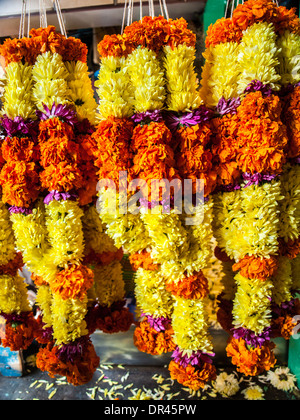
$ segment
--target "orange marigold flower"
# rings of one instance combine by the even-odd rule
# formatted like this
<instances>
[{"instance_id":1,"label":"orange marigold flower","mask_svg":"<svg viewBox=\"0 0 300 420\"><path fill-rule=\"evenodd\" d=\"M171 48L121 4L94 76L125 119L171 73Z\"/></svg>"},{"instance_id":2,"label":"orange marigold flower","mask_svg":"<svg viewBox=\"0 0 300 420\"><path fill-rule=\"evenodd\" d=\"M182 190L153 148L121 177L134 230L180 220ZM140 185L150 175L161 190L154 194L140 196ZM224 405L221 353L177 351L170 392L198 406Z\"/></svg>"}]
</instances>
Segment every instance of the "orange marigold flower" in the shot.
<instances>
[{"instance_id":1,"label":"orange marigold flower","mask_svg":"<svg viewBox=\"0 0 300 420\"><path fill-rule=\"evenodd\" d=\"M133 160L133 165L130 174L132 179L137 178L145 180L148 186L148 193L151 186L151 180L161 180L166 179L170 181L175 178L179 178L175 165L174 152L170 144L172 137L170 130L166 127L165 123L160 123L152 122L148 125L139 125L134 129L133 133L131 146L133 153L136 153Z\"/></svg>"},{"instance_id":2,"label":"orange marigold flower","mask_svg":"<svg viewBox=\"0 0 300 420\"><path fill-rule=\"evenodd\" d=\"M104 58L109 56L118 57L125 57L133 51L133 40L125 33L122 35L115 34L111 35L105 35L102 41L98 45L98 51L100 55L100 58Z\"/></svg>"},{"instance_id":3,"label":"orange marigold flower","mask_svg":"<svg viewBox=\"0 0 300 420\"><path fill-rule=\"evenodd\" d=\"M287 9L286 7L282 6L281 5L278 9L278 15L276 21L274 22L275 26L276 33L280 35L286 31L287 30L288 30L293 33L300 35L300 21L298 16L296 12L296 8Z\"/></svg>"},{"instance_id":4,"label":"orange marigold flower","mask_svg":"<svg viewBox=\"0 0 300 420\"><path fill-rule=\"evenodd\" d=\"M75 137L73 129L70 124L62 121L57 117L54 117L40 122L39 127L40 132L38 139L41 144L50 140L55 140L59 143L61 139L65 139L74 140Z\"/></svg>"},{"instance_id":5,"label":"orange marigold flower","mask_svg":"<svg viewBox=\"0 0 300 420\"><path fill-rule=\"evenodd\" d=\"M281 337L288 341L291 337L293 334L295 328L298 324L298 322L294 320L294 318L288 315L284 316L286 317L282 316L272 320L272 333L277 337Z\"/></svg>"},{"instance_id":6,"label":"orange marigold flower","mask_svg":"<svg viewBox=\"0 0 300 420\"><path fill-rule=\"evenodd\" d=\"M258 279L264 281L268 279L273 276L278 268L278 259L274 256L270 256L270 258L266 258L246 255L242 260L232 266L233 271L239 271L242 276L249 279Z\"/></svg>"},{"instance_id":7,"label":"orange marigold flower","mask_svg":"<svg viewBox=\"0 0 300 420\"><path fill-rule=\"evenodd\" d=\"M80 40L80 39L72 37L70 37L66 39L64 37L63 42L63 48L61 56L62 54L63 61L80 61L84 63L88 62L87 61L88 49L87 45Z\"/></svg>"},{"instance_id":8,"label":"orange marigold flower","mask_svg":"<svg viewBox=\"0 0 300 420\"><path fill-rule=\"evenodd\" d=\"M183 298L188 299L196 300L205 298L208 295L209 291L208 281L202 272L202 270L194 275L182 279L177 281L167 282L166 287L167 291L171 292L174 296Z\"/></svg>"},{"instance_id":9,"label":"orange marigold flower","mask_svg":"<svg viewBox=\"0 0 300 420\"><path fill-rule=\"evenodd\" d=\"M77 356L73 362L66 360L62 360L59 356L59 349L53 342L49 342L45 348L41 348L38 353L37 356L36 364L39 369L44 372L48 372L49 376L53 378L57 375L66 376L69 383L75 386L83 385L89 382L92 378L94 373L99 366L100 360L95 351L94 345L90 342L84 348L84 350L80 356Z\"/></svg>"},{"instance_id":10,"label":"orange marigold flower","mask_svg":"<svg viewBox=\"0 0 300 420\"><path fill-rule=\"evenodd\" d=\"M162 355L160 354L171 352L175 350L176 346L173 340L174 331L170 325L168 327L165 331L158 332L153 327L152 329L147 321L142 321L139 326L135 329L134 336L134 343L137 348L141 351L153 355Z\"/></svg>"},{"instance_id":11,"label":"orange marigold flower","mask_svg":"<svg viewBox=\"0 0 300 420\"><path fill-rule=\"evenodd\" d=\"M209 148L207 147L211 139L212 134L209 123L187 127L180 127L176 133L176 140L178 143L178 151L175 157L180 175L182 179L191 179L194 181L198 179L203 179L205 186L205 195L210 194L214 188L216 176L215 171L211 170L213 166L212 161L213 156ZM196 193L196 183L193 184L193 193Z\"/></svg>"},{"instance_id":12,"label":"orange marigold flower","mask_svg":"<svg viewBox=\"0 0 300 420\"><path fill-rule=\"evenodd\" d=\"M31 139L27 138L11 137L7 137L3 143L1 148L3 157L6 161L13 160L17 160L29 162L32 161L39 161L39 150L38 148Z\"/></svg>"},{"instance_id":13,"label":"orange marigold flower","mask_svg":"<svg viewBox=\"0 0 300 420\"><path fill-rule=\"evenodd\" d=\"M155 17L145 16L141 21L137 21L133 23L129 26L125 28L124 33L125 37L131 42L134 48L142 47L143 48L147 48L154 51L158 53L161 49L167 43L169 32L170 32L169 23L166 19L161 16Z\"/></svg>"},{"instance_id":14,"label":"orange marigold flower","mask_svg":"<svg viewBox=\"0 0 300 420\"><path fill-rule=\"evenodd\" d=\"M130 255L129 259L131 264L134 271L136 271L141 267L145 270L155 271L159 269L159 265L154 263L150 253L145 250L141 252Z\"/></svg>"},{"instance_id":15,"label":"orange marigold flower","mask_svg":"<svg viewBox=\"0 0 300 420\"><path fill-rule=\"evenodd\" d=\"M37 172L37 165L33 162L15 161L11 161L5 164L1 171L0 178L0 185L2 185L2 201L12 206L23 207L27 208L37 199L39 192L39 176Z\"/></svg>"},{"instance_id":16,"label":"orange marigold flower","mask_svg":"<svg viewBox=\"0 0 300 420\"><path fill-rule=\"evenodd\" d=\"M44 281L42 277L38 276L33 273L31 276L31 279L35 285L36 286L48 285L49 284L45 281Z\"/></svg>"},{"instance_id":17,"label":"orange marigold flower","mask_svg":"<svg viewBox=\"0 0 300 420\"><path fill-rule=\"evenodd\" d=\"M34 317L32 313L28 313L26 317L26 321L22 323L13 323L7 322L4 324L0 325L0 342L3 347L10 348L11 351L27 350L32 343L34 339L36 326L36 322Z\"/></svg>"},{"instance_id":18,"label":"orange marigold flower","mask_svg":"<svg viewBox=\"0 0 300 420\"><path fill-rule=\"evenodd\" d=\"M171 379L175 380L182 385L191 389L192 390L197 391L202 388L203 389L208 382L216 379L216 368L212 364L204 363L201 367L189 365L185 368L174 361L170 361L169 368Z\"/></svg>"},{"instance_id":19,"label":"orange marigold flower","mask_svg":"<svg viewBox=\"0 0 300 420\"><path fill-rule=\"evenodd\" d=\"M142 147L148 147L153 145L164 144L170 144L172 140L172 135L170 131L164 122L155 122L153 121L149 124L137 125L133 131L132 138L131 146L132 150L136 152Z\"/></svg>"},{"instance_id":20,"label":"orange marigold flower","mask_svg":"<svg viewBox=\"0 0 300 420\"><path fill-rule=\"evenodd\" d=\"M207 48L211 46L213 47L221 43L232 42L240 42L243 36L242 29L232 23L234 22L230 18L226 19L224 17L216 21L216 23L210 25L208 29L207 34L205 41L206 47Z\"/></svg>"},{"instance_id":21,"label":"orange marigold flower","mask_svg":"<svg viewBox=\"0 0 300 420\"><path fill-rule=\"evenodd\" d=\"M53 293L59 294L61 298L65 300L70 299L76 299L83 300L86 295L86 292L92 287L94 280L94 275L92 270L87 267L83 265L78 265L78 266L74 264L63 270L59 272L56 276L55 280L51 282L50 286Z\"/></svg>"},{"instance_id":22,"label":"orange marigold flower","mask_svg":"<svg viewBox=\"0 0 300 420\"><path fill-rule=\"evenodd\" d=\"M261 374L269 370L274 367L276 363L276 359L272 350L275 348L275 344L272 342L267 342L264 346L260 347L252 348L248 348L246 342L242 339L234 339L232 336L226 349L227 353L227 356L232 358L232 363L236 366L238 371L248 376L256 376Z\"/></svg>"},{"instance_id":23,"label":"orange marigold flower","mask_svg":"<svg viewBox=\"0 0 300 420\"><path fill-rule=\"evenodd\" d=\"M195 47L196 43L196 35L192 31L188 29L188 23L184 18L180 18L175 20L169 19L168 23L170 28L169 31L169 35L167 39L167 44L173 49L181 44L185 44L189 47Z\"/></svg>"},{"instance_id":24,"label":"orange marigold flower","mask_svg":"<svg viewBox=\"0 0 300 420\"><path fill-rule=\"evenodd\" d=\"M95 132L92 136L92 140L96 142L97 146L95 165L99 168L98 175L100 179L112 179L118 186L119 180L119 171L128 171L132 164L132 153L129 148L134 126L133 122L126 118L120 118L110 117L100 122Z\"/></svg>"},{"instance_id":25,"label":"orange marigold flower","mask_svg":"<svg viewBox=\"0 0 300 420\"><path fill-rule=\"evenodd\" d=\"M76 164L72 165L67 162L60 162L59 164L55 165L52 164L40 173L40 179L42 187L49 191L53 191L66 192L70 191L74 189L78 189L82 188L83 184L83 175L81 170Z\"/></svg>"},{"instance_id":26,"label":"orange marigold flower","mask_svg":"<svg viewBox=\"0 0 300 420\"><path fill-rule=\"evenodd\" d=\"M247 28L255 23L262 22L273 22L277 20L278 12L278 8L275 3L271 0L249 0L244 3L237 6L233 13L232 20L234 25L242 30L246 30Z\"/></svg>"},{"instance_id":27,"label":"orange marigold flower","mask_svg":"<svg viewBox=\"0 0 300 420\"><path fill-rule=\"evenodd\" d=\"M16 39L18 38L11 39L9 38L5 40L5 42L0 47L0 55L1 55L5 58L5 62L6 66L13 62L19 62L23 61L28 62L29 42L28 38Z\"/></svg>"}]
</instances>

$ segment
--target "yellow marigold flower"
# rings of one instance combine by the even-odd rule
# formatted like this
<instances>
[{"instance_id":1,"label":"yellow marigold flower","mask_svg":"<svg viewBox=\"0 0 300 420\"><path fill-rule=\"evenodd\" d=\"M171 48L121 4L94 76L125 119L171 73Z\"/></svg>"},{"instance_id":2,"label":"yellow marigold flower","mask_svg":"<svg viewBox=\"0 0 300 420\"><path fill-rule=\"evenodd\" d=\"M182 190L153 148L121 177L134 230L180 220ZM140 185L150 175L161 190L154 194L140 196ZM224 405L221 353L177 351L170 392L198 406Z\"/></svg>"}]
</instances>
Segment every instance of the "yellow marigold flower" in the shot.
<instances>
[{"instance_id":1,"label":"yellow marigold flower","mask_svg":"<svg viewBox=\"0 0 300 420\"><path fill-rule=\"evenodd\" d=\"M215 107L221 98L230 99L238 96L237 88L237 84L240 73L240 71L237 63L239 51L239 43L229 42L227 43L223 43L207 48L203 55L205 59L205 64L203 68L202 75L200 95L208 107Z\"/></svg>"},{"instance_id":2,"label":"yellow marigold flower","mask_svg":"<svg viewBox=\"0 0 300 420\"><path fill-rule=\"evenodd\" d=\"M95 84L98 88L97 92L100 99L100 103L98 109L101 118L104 119L109 116L113 116L117 118L130 117L133 113L134 94L128 71L128 59L108 56L102 59L98 80Z\"/></svg>"},{"instance_id":3,"label":"yellow marigold flower","mask_svg":"<svg viewBox=\"0 0 300 420\"><path fill-rule=\"evenodd\" d=\"M105 190L101 190L100 194L101 208L100 217L102 221L106 226L106 232L110 238L112 238L117 248L123 247L125 252L129 254L136 253L151 246L152 241L139 214L135 215L130 213L125 214L121 214L119 210L119 194L116 195L116 203L113 203L112 197L112 193L109 189Z\"/></svg>"},{"instance_id":4,"label":"yellow marigold flower","mask_svg":"<svg viewBox=\"0 0 300 420\"><path fill-rule=\"evenodd\" d=\"M80 261L84 254L84 245L82 225L83 210L79 206L78 202L69 200L61 201L53 200L46 208L46 223L48 230L48 237L52 248L51 252L53 263L57 266L63 267L67 264Z\"/></svg>"},{"instance_id":5,"label":"yellow marigold flower","mask_svg":"<svg viewBox=\"0 0 300 420\"><path fill-rule=\"evenodd\" d=\"M3 113L12 119L19 116L25 119L34 118L36 117L35 112L35 108L32 99L33 80L32 79L32 66L26 64L11 62L6 68L6 81L5 92L3 98L4 105L3 106Z\"/></svg>"},{"instance_id":6,"label":"yellow marigold flower","mask_svg":"<svg viewBox=\"0 0 300 420\"><path fill-rule=\"evenodd\" d=\"M14 277L7 275L0 275L0 312L3 312L7 314L11 314L14 313L19 314L22 312L29 312L31 309L28 301L27 294L27 286L24 281L24 279L19 276Z\"/></svg>"},{"instance_id":7,"label":"yellow marigold flower","mask_svg":"<svg viewBox=\"0 0 300 420\"><path fill-rule=\"evenodd\" d=\"M156 214L152 214L154 210L150 211L141 212L141 218L145 224L146 229L153 243L152 256L155 262L161 264L167 261L175 262L181 259L189 249L188 235L180 219L180 215L176 214L175 210L171 210L170 213L163 213L163 206L156 206L155 211Z\"/></svg>"},{"instance_id":8,"label":"yellow marigold flower","mask_svg":"<svg viewBox=\"0 0 300 420\"><path fill-rule=\"evenodd\" d=\"M174 311L172 317L172 326L174 330L174 340L176 344L184 354L191 355L193 351L197 351L200 350L207 353L211 353L213 349L211 338L208 332L208 324L206 312L204 308L204 302L201 300L187 300L180 298L175 298Z\"/></svg>"},{"instance_id":9,"label":"yellow marigold flower","mask_svg":"<svg viewBox=\"0 0 300 420\"><path fill-rule=\"evenodd\" d=\"M136 286L135 293L137 301L137 305L141 308L142 312L153 317L165 317L170 318L173 310L173 303L174 301L171 294L166 291L165 282L165 278L160 270L144 270L143 268L139 268L136 273L135 278L135 282Z\"/></svg>"},{"instance_id":10,"label":"yellow marigold flower","mask_svg":"<svg viewBox=\"0 0 300 420\"><path fill-rule=\"evenodd\" d=\"M167 244L166 247L173 246L177 254L171 259L166 258L164 245L160 245L160 247L152 251L153 258L160 262L162 271L167 279L171 281L177 281L187 276L190 276L208 266L212 252L210 242L213 235L212 229L213 213L213 201L211 198L206 204L198 206L195 210L195 215L173 215L174 220L170 219L168 223L173 230L171 238L171 244ZM164 233L163 224L161 220L160 225L161 238L164 239ZM153 240L156 243L154 227L151 225ZM180 245L179 251L175 249L178 245ZM151 218L149 218L149 227L151 224ZM178 223L178 228L175 229L175 224ZM175 216L178 218L177 222Z\"/></svg>"},{"instance_id":11,"label":"yellow marigold flower","mask_svg":"<svg viewBox=\"0 0 300 420\"><path fill-rule=\"evenodd\" d=\"M32 77L35 82L32 94L32 98L36 104L37 108L42 111L44 110L43 103L51 110L53 103L57 104L66 104L70 103L70 91L67 82L68 72L64 64L60 55L56 53L46 52L46 53L39 55L32 70Z\"/></svg>"},{"instance_id":12,"label":"yellow marigold flower","mask_svg":"<svg viewBox=\"0 0 300 420\"><path fill-rule=\"evenodd\" d=\"M9 212L5 204L1 200L0 202L0 252L0 265L5 265L14 258L15 254L15 241L12 224L10 218Z\"/></svg>"},{"instance_id":13,"label":"yellow marigold flower","mask_svg":"<svg viewBox=\"0 0 300 420\"><path fill-rule=\"evenodd\" d=\"M279 63L278 57L279 53L276 43L277 36L272 23L262 22L253 25L244 31L243 37L239 47L238 66L240 70L240 74L238 82L238 93L241 94L252 80L258 80L265 84L269 84L273 90L279 90L281 77L277 70Z\"/></svg>"},{"instance_id":14,"label":"yellow marigold flower","mask_svg":"<svg viewBox=\"0 0 300 420\"><path fill-rule=\"evenodd\" d=\"M160 66L159 61L154 51L151 51L146 48L137 48L129 57L129 64L128 64L131 83L134 91L134 102L135 112L145 112L163 108L165 100L164 73Z\"/></svg>"},{"instance_id":15,"label":"yellow marigold flower","mask_svg":"<svg viewBox=\"0 0 300 420\"><path fill-rule=\"evenodd\" d=\"M300 35L293 33L289 31L285 31L277 40L277 45L280 50L279 59L280 63L279 68L279 73L281 76L281 84L285 85L290 84L297 84L300 80Z\"/></svg>"},{"instance_id":16,"label":"yellow marigold flower","mask_svg":"<svg viewBox=\"0 0 300 420\"><path fill-rule=\"evenodd\" d=\"M97 253L101 254L105 252L117 252L118 248L114 245L114 241L108 236L106 232L105 227L101 221L99 215L95 206L91 206L84 210L84 216L82 220L85 244L86 250L92 250Z\"/></svg>"},{"instance_id":17,"label":"yellow marigold flower","mask_svg":"<svg viewBox=\"0 0 300 420\"><path fill-rule=\"evenodd\" d=\"M198 108L202 103L198 89L199 85L194 67L195 53L195 47L188 47L184 44L181 44L176 47L172 49L172 48L168 46L164 47L164 63L165 75L167 82L166 89L167 87L167 108L172 111L179 112L186 112Z\"/></svg>"},{"instance_id":18,"label":"yellow marigold flower","mask_svg":"<svg viewBox=\"0 0 300 420\"><path fill-rule=\"evenodd\" d=\"M241 227L245 216L242 210L242 200L241 191L239 190L233 192L219 193L214 196L214 212L213 231L219 247L233 260L238 260L244 256L242 250L246 248L247 241L241 233Z\"/></svg>"},{"instance_id":19,"label":"yellow marigold flower","mask_svg":"<svg viewBox=\"0 0 300 420\"><path fill-rule=\"evenodd\" d=\"M52 309L51 311L53 295L52 297L52 293L50 287L45 285L41 285L43 286L38 287L36 299L36 303L39 308L41 309L43 318L43 324L44 322L46 328L51 327L52 327Z\"/></svg>"},{"instance_id":20,"label":"yellow marigold flower","mask_svg":"<svg viewBox=\"0 0 300 420\"><path fill-rule=\"evenodd\" d=\"M66 344L70 343L83 336L88 334L87 326L84 319L87 312L87 297L83 300L71 300L73 299L64 300L58 295L54 295L53 298L52 307L53 335L57 345Z\"/></svg>"},{"instance_id":21,"label":"yellow marigold flower","mask_svg":"<svg viewBox=\"0 0 300 420\"><path fill-rule=\"evenodd\" d=\"M271 280L264 281L253 279L246 279L238 273L235 277L237 284L237 292L234 300L233 315L233 323L236 328L240 328L241 327L249 329L258 335L262 333L266 327L270 327L271 313L271 305L270 300L272 296L273 285Z\"/></svg>"},{"instance_id":22,"label":"yellow marigold flower","mask_svg":"<svg viewBox=\"0 0 300 420\"><path fill-rule=\"evenodd\" d=\"M89 77L89 72L87 64L80 61L75 62L66 62L65 65L69 73L67 78L67 82L70 90L70 96L71 100L75 107L78 119L82 120L87 118L92 124L96 125L97 119L97 109L98 105L94 97L94 92L92 87L92 83Z\"/></svg>"},{"instance_id":23,"label":"yellow marigold flower","mask_svg":"<svg viewBox=\"0 0 300 420\"><path fill-rule=\"evenodd\" d=\"M13 228L16 239L16 245L18 250L22 253L24 261L30 270L38 276L43 278L44 281L49 283L53 279L54 279L57 272L57 267L54 262L51 253L51 249L48 241L45 217L45 207L41 199L33 210L32 214L24 215L20 213L11 215L11 219L13 223Z\"/></svg>"}]
</instances>

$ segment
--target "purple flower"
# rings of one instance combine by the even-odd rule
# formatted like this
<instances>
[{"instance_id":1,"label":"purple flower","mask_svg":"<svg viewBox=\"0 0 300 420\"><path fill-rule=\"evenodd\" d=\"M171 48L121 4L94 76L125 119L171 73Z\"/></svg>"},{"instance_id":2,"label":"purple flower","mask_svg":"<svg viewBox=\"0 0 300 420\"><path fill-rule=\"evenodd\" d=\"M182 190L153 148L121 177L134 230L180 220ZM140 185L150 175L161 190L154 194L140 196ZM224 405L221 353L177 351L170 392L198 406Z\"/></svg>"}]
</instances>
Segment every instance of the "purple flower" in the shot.
<instances>
[{"instance_id":1,"label":"purple flower","mask_svg":"<svg viewBox=\"0 0 300 420\"><path fill-rule=\"evenodd\" d=\"M10 119L7 115L4 115L1 120L1 124L6 132L7 136L11 137L23 135L21 136L27 136L36 139L38 135L38 122L30 119L25 120L21 117L15 117L14 119Z\"/></svg>"},{"instance_id":2,"label":"purple flower","mask_svg":"<svg viewBox=\"0 0 300 420\"><path fill-rule=\"evenodd\" d=\"M248 173L243 173L242 176L245 181L248 181L244 188L248 187L254 184L257 185L258 185L263 182L269 182L275 179L278 175L273 174L269 174L255 173L254 174Z\"/></svg>"},{"instance_id":3,"label":"purple flower","mask_svg":"<svg viewBox=\"0 0 300 420\"><path fill-rule=\"evenodd\" d=\"M242 338L246 343L248 345L255 348L257 347L261 347L267 342L265 341L270 341L271 328L267 327L261 334L257 335L252 331L248 329L244 328L240 327L242 328L233 329L233 337L238 340Z\"/></svg>"},{"instance_id":4,"label":"purple flower","mask_svg":"<svg viewBox=\"0 0 300 420\"><path fill-rule=\"evenodd\" d=\"M28 215L33 213L32 209L27 208L23 207L11 206L9 209L10 213L12 214L16 214L23 213L21 214Z\"/></svg>"},{"instance_id":5,"label":"purple flower","mask_svg":"<svg viewBox=\"0 0 300 420\"><path fill-rule=\"evenodd\" d=\"M58 353L58 357L62 360L67 361L74 363L78 357L81 357L85 351L90 342L89 336L82 336L74 342L70 344L65 344L61 346Z\"/></svg>"},{"instance_id":6,"label":"purple flower","mask_svg":"<svg viewBox=\"0 0 300 420\"><path fill-rule=\"evenodd\" d=\"M169 318L163 317L158 317L156 318L150 315L143 314L140 316L145 317L147 317L147 320L151 328L153 328L158 332L165 331L170 323L171 323L171 320Z\"/></svg>"},{"instance_id":7,"label":"purple flower","mask_svg":"<svg viewBox=\"0 0 300 420\"><path fill-rule=\"evenodd\" d=\"M59 104L60 105L56 105L54 102L51 109L51 111L44 103L43 108L44 106L44 112L38 111L36 111L36 114L41 121L45 121L54 117L58 117L59 118L65 122L73 126L77 123L77 119L76 112L68 106Z\"/></svg>"},{"instance_id":8,"label":"purple flower","mask_svg":"<svg viewBox=\"0 0 300 420\"><path fill-rule=\"evenodd\" d=\"M158 109L153 111L148 111L134 114L131 118L136 123L140 123L148 119L155 122L162 122L163 120L162 114L161 110Z\"/></svg>"},{"instance_id":9,"label":"purple flower","mask_svg":"<svg viewBox=\"0 0 300 420\"><path fill-rule=\"evenodd\" d=\"M217 106L216 108L216 112L220 115L224 115L229 113L233 115L237 113L237 108L241 105L241 101L239 97L226 100L223 96L219 101Z\"/></svg>"},{"instance_id":10,"label":"purple flower","mask_svg":"<svg viewBox=\"0 0 300 420\"><path fill-rule=\"evenodd\" d=\"M178 363L185 368L189 365L195 366L199 366L202 363L212 364L213 363L212 358L216 355L213 353L204 353L200 351L194 352L193 352L191 356L185 355L183 353L179 348L180 347L176 347L175 351L172 353L172 357L176 363Z\"/></svg>"},{"instance_id":11,"label":"purple flower","mask_svg":"<svg viewBox=\"0 0 300 420\"><path fill-rule=\"evenodd\" d=\"M169 129L174 133L177 129L179 125L188 126L186 127L193 126L203 123L210 120L213 116L213 111L209 109L204 106L200 106L199 108L193 111L179 115L175 113L171 112L166 113L165 118L166 124Z\"/></svg>"},{"instance_id":12,"label":"purple flower","mask_svg":"<svg viewBox=\"0 0 300 420\"><path fill-rule=\"evenodd\" d=\"M248 85L245 90L244 93L247 93L261 91L264 96L271 96L272 94L272 90L270 86L266 84L263 84L261 81L257 80L252 80Z\"/></svg>"},{"instance_id":13,"label":"purple flower","mask_svg":"<svg viewBox=\"0 0 300 420\"><path fill-rule=\"evenodd\" d=\"M67 192L66 193L57 191L55 190L56 191L51 191L45 198L44 200L44 204L49 205L53 200L60 201L73 200L77 200L78 196L76 194L72 194Z\"/></svg>"}]
</instances>

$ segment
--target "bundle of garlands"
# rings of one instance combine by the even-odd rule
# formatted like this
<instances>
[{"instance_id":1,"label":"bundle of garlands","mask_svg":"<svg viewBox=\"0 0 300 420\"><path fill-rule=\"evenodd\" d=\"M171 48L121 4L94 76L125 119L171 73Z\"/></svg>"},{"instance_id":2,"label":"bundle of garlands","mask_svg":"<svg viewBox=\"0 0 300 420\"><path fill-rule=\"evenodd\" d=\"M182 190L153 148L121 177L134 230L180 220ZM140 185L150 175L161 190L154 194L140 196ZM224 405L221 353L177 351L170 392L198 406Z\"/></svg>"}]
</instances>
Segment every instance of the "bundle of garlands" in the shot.
<instances>
[{"instance_id":1,"label":"bundle of garlands","mask_svg":"<svg viewBox=\"0 0 300 420\"><path fill-rule=\"evenodd\" d=\"M210 118L212 113L201 103L194 66L195 52L195 35L187 27L187 22L183 19L173 20L160 17L146 17L126 27L122 35L105 36L98 46L101 62L98 89L100 100L99 110L101 121L92 137L99 144L95 163L99 168L99 214L109 236L114 239L116 246L125 248L135 272L135 292L140 320L134 334L134 342L139 350L154 355L172 352L172 360L169 366L171 377L191 389L198 390L215 377L215 368L212 363L213 349L208 330L205 302L209 290L207 280L202 272L211 258L211 247L213 208L211 193L215 185L217 176L212 166ZM177 204L175 187L168 196L167 182L183 185L183 180L191 181L184 184L185 193L194 197L202 192L205 200L196 203L192 212L182 211ZM153 180L164 181L161 189L155 188Z\"/></svg>"},{"instance_id":2,"label":"bundle of garlands","mask_svg":"<svg viewBox=\"0 0 300 420\"><path fill-rule=\"evenodd\" d=\"M66 376L70 383L78 385L88 382L100 363L90 337L96 329L112 332L110 303L116 302L116 311L120 312L124 304L124 286L107 285L109 279L117 284L122 276L121 263L122 253L105 234L95 208L97 177L93 159L91 135L97 120L97 106L87 68L87 47L78 39L65 37L51 26L31 31L28 38L6 40L0 50L6 61L6 82L2 115L2 125L6 134L2 147L3 163L0 178L2 189L2 199L9 207L17 249L22 253L24 262L33 274L33 279L37 289L37 305L40 311L34 336L41 345L37 358L37 366L51 376L58 375ZM12 321L27 326L26 309L25 303L19 310L20 316ZM7 280L1 289L1 302L12 290ZM17 281L14 289L17 295L21 295L24 285ZM120 325L120 330L129 329L128 323Z\"/></svg>"},{"instance_id":3,"label":"bundle of garlands","mask_svg":"<svg viewBox=\"0 0 300 420\"><path fill-rule=\"evenodd\" d=\"M214 233L218 243L215 253L223 261L226 274L223 280L225 289L219 300L219 322L231 334L226 352L241 373L254 376L272 368L276 363L272 338L279 337L290 338L297 323L293 316L299 314L299 300L295 298L300 285L297 270L299 265L300 205L299 132L300 22L294 11L278 6L270 0L250 0L236 7L231 18L222 18L209 28L206 39L205 64L203 69L201 95L206 105L215 112L215 118L211 121L213 133L213 161L217 171L217 186L215 198Z\"/></svg>"}]
</instances>

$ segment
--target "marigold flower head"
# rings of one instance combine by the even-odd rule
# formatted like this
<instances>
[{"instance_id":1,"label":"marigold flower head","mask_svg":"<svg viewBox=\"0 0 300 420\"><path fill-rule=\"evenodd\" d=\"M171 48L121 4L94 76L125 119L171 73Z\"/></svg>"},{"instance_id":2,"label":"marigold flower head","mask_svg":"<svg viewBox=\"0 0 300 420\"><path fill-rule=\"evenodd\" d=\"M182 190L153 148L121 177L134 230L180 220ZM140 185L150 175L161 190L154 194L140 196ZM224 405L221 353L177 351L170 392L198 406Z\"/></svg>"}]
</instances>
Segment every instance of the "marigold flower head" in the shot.
<instances>
[{"instance_id":1,"label":"marigold flower head","mask_svg":"<svg viewBox=\"0 0 300 420\"><path fill-rule=\"evenodd\" d=\"M228 357L232 357L232 363L236 366L238 371L248 376L257 376L269 370L275 366L276 360L273 351L272 351L276 345L272 342L268 342L261 347L252 348L248 348L246 342L242 339L234 339L232 336L226 349Z\"/></svg>"},{"instance_id":2,"label":"marigold flower head","mask_svg":"<svg viewBox=\"0 0 300 420\"><path fill-rule=\"evenodd\" d=\"M216 23L210 25L208 29L206 38L205 43L207 48L211 46L213 47L221 43L232 42L240 42L242 38L243 34L241 29L233 23L232 19L228 18L228 19L224 18L224 17L216 21Z\"/></svg>"},{"instance_id":3,"label":"marigold flower head","mask_svg":"<svg viewBox=\"0 0 300 420\"><path fill-rule=\"evenodd\" d=\"M154 263L150 253L145 250L141 252L130 255L129 259L132 266L135 271L137 271L140 267L146 270L154 271L158 269L159 265Z\"/></svg>"},{"instance_id":4,"label":"marigold flower head","mask_svg":"<svg viewBox=\"0 0 300 420\"><path fill-rule=\"evenodd\" d=\"M11 351L27 350L34 340L34 336L36 327L36 322L34 317L32 313L27 313L23 323L13 322L6 322L0 325L0 341L2 346L5 347L10 348Z\"/></svg>"},{"instance_id":5,"label":"marigold flower head","mask_svg":"<svg viewBox=\"0 0 300 420\"><path fill-rule=\"evenodd\" d=\"M2 169L0 176L0 183L2 186L2 193L3 195L2 200L12 206L23 207L27 208L37 199L39 192L39 177L36 164L34 162L16 161L7 162Z\"/></svg>"},{"instance_id":6,"label":"marigold flower head","mask_svg":"<svg viewBox=\"0 0 300 420\"><path fill-rule=\"evenodd\" d=\"M137 348L141 351L153 355L162 355L160 354L171 352L175 350L176 346L173 340L173 336L174 332L171 326L170 326L164 331L159 332L154 329L150 327L148 321L144 321L135 329L134 336L134 343Z\"/></svg>"},{"instance_id":7,"label":"marigold flower head","mask_svg":"<svg viewBox=\"0 0 300 420\"><path fill-rule=\"evenodd\" d=\"M196 300L205 298L209 292L208 281L205 277L201 270L200 272L192 276L181 279L177 281L167 282L166 287L167 291L171 292L175 296L180 297L185 299L189 299Z\"/></svg>"},{"instance_id":8,"label":"marigold flower head","mask_svg":"<svg viewBox=\"0 0 300 420\"><path fill-rule=\"evenodd\" d=\"M212 380L216 379L216 368L211 364L205 363L201 366L195 366L189 365L185 368L174 361L170 361L169 368L171 379L176 380L182 385L191 389L197 391L202 388L203 389L208 382Z\"/></svg>"},{"instance_id":9,"label":"marigold flower head","mask_svg":"<svg viewBox=\"0 0 300 420\"><path fill-rule=\"evenodd\" d=\"M74 265L68 266L68 268L58 272L55 279L51 284L51 288L53 292L59 294L64 300L71 299L77 299L82 300L85 296L87 291L92 287L94 280L94 276L92 270L85 266L81 265L80 266Z\"/></svg>"},{"instance_id":10,"label":"marigold flower head","mask_svg":"<svg viewBox=\"0 0 300 420\"><path fill-rule=\"evenodd\" d=\"M273 276L278 268L278 259L274 256L270 256L270 258L266 258L246 255L242 260L232 266L233 271L239 271L242 276L249 279L258 279L264 281Z\"/></svg>"}]
</instances>

